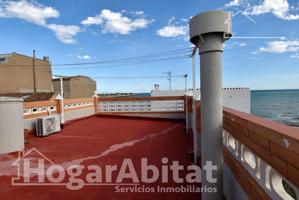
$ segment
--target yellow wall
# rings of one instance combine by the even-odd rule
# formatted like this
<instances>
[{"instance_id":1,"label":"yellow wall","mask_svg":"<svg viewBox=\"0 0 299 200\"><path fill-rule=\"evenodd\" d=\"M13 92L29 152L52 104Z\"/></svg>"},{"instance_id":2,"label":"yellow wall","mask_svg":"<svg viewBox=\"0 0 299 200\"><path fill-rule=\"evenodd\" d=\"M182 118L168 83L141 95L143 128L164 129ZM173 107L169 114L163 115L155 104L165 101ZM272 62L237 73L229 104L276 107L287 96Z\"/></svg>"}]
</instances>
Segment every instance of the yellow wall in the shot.
<instances>
[{"instance_id":1,"label":"yellow wall","mask_svg":"<svg viewBox=\"0 0 299 200\"><path fill-rule=\"evenodd\" d=\"M0 93L29 93L34 91L33 76L32 57L22 55L13 53L14 54L7 54L6 60L0 62ZM35 59L35 64L36 84L37 92L52 92L52 71L50 63L46 61L39 59ZM4 57L4 55L0 55L0 59Z\"/></svg>"},{"instance_id":2,"label":"yellow wall","mask_svg":"<svg viewBox=\"0 0 299 200\"><path fill-rule=\"evenodd\" d=\"M64 98L68 99L81 98L89 98L93 96L94 92L95 90L96 92L96 81L84 76L78 76L74 77L64 78L63 80ZM56 94L60 93L60 80L58 79L54 79L53 82L54 90Z\"/></svg>"}]
</instances>

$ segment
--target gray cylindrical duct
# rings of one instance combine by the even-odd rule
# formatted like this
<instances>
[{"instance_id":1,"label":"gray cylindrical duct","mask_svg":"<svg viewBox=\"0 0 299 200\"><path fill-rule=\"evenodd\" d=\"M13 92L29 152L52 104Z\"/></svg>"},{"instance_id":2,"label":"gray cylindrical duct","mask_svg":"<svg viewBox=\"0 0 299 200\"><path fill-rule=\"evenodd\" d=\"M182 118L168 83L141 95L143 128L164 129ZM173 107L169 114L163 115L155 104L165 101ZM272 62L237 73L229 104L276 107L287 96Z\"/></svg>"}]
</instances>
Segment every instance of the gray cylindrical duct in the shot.
<instances>
[{"instance_id":1,"label":"gray cylindrical duct","mask_svg":"<svg viewBox=\"0 0 299 200\"><path fill-rule=\"evenodd\" d=\"M24 149L24 138L23 105L23 99L20 99L8 97L0 97L0 111L1 115L0 120L0 154L8 153L18 151Z\"/></svg>"},{"instance_id":2,"label":"gray cylindrical duct","mask_svg":"<svg viewBox=\"0 0 299 200\"><path fill-rule=\"evenodd\" d=\"M194 17L190 21L190 40L195 46L199 48L200 58L200 64L201 100L201 162L204 170L202 172L202 187L215 188L217 192L210 192L202 193L203 200L212 200L223 199L223 183L222 179L223 175L222 165L223 167L222 146L222 131L223 123L222 114L223 110L222 105L222 74L221 65L223 46L224 41L230 37L231 37L231 15L223 11L212 11L200 14ZM209 163L214 166L206 165Z\"/></svg>"}]
</instances>

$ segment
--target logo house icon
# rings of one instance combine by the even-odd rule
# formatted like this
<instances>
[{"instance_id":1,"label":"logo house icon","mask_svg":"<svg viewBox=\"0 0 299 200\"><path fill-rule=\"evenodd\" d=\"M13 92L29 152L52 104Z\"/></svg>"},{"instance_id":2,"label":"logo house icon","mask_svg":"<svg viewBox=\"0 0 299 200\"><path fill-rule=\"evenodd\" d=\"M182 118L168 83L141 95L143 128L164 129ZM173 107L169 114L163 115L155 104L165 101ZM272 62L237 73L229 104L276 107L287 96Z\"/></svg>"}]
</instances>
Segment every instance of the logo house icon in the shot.
<instances>
[{"instance_id":1,"label":"logo house icon","mask_svg":"<svg viewBox=\"0 0 299 200\"><path fill-rule=\"evenodd\" d=\"M41 185L45 184L45 177L47 168L48 168L55 165L50 159L35 148L31 148L31 149L25 152L26 151L19 151L18 155L18 159L11 165L16 166L17 166L17 177L13 177L11 181L12 186L13 185Z\"/></svg>"}]
</instances>

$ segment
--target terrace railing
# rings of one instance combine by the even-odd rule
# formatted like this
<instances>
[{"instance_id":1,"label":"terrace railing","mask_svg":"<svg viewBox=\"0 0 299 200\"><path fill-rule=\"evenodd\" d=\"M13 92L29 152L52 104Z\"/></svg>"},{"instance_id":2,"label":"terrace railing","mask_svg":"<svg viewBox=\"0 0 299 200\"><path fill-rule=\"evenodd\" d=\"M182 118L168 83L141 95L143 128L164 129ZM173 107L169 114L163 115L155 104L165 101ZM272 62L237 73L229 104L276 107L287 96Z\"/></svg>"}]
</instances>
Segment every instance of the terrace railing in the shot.
<instances>
[{"instance_id":1,"label":"terrace railing","mask_svg":"<svg viewBox=\"0 0 299 200\"><path fill-rule=\"evenodd\" d=\"M167 114L184 114L185 110L184 105L184 97L180 96L169 96L165 97L121 97L99 98L98 102L99 115L120 115L127 114L125 115L132 114L162 114L160 115Z\"/></svg>"},{"instance_id":2,"label":"terrace railing","mask_svg":"<svg viewBox=\"0 0 299 200\"><path fill-rule=\"evenodd\" d=\"M74 110L87 108L90 107L94 107L94 99L92 98L81 98L79 99L65 99L64 102L64 109L66 112Z\"/></svg>"},{"instance_id":3,"label":"terrace railing","mask_svg":"<svg viewBox=\"0 0 299 200\"><path fill-rule=\"evenodd\" d=\"M31 102L25 102L23 106L24 109L23 114L25 119L33 118L47 115L57 113L57 102L53 100L54 101L49 101Z\"/></svg>"},{"instance_id":4,"label":"terrace railing","mask_svg":"<svg viewBox=\"0 0 299 200\"><path fill-rule=\"evenodd\" d=\"M78 99L67 99L63 100L63 104L61 104L61 100L40 101L38 102L25 102L23 106L24 110L23 114L25 119L35 118L37 117L46 116L52 114L61 113L62 107L61 109L61 105L64 105L64 112L68 112L87 108L94 107L94 98L80 98Z\"/></svg>"},{"instance_id":5,"label":"terrace railing","mask_svg":"<svg viewBox=\"0 0 299 200\"><path fill-rule=\"evenodd\" d=\"M123 97L99 98L96 96L92 98L66 99L57 99L48 101L34 102L24 102L24 109L25 129L34 130L34 119L40 117L55 114L64 115L65 121L68 121L94 115L114 115L139 116L159 118L185 118L185 98L181 96L165 97Z\"/></svg>"},{"instance_id":6,"label":"terrace railing","mask_svg":"<svg viewBox=\"0 0 299 200\"><path fill-rule=\"evenodd\" d=\"M95 111L94 115L95 114L136 114L140 114L144 113L151 114L163 114L168 113L181 114L185 112L185 98L181 96L172 96L168 97L122 97L100 98L96 97L92 98L68 99L62 100L56 100L36 102L24 102L24 118L27 119L50 115L51 114L61 113L62 110L61 105L63 105L64 112L67 112L94 107ZM60 102L63 101L63 104Z\"/></svg>"},{"instance_id":7,"label":"terrace railing","mask_svg":"<svg viewBox=\"0 0 299 200\"><path fill-rule=\"evenodd\" d=\"M231 189L227 195L231 195L244 193L250 199L299 199L299 129L285 125L269 120L231 109L225 108L223 114L223 152L224 164L229 169L230 173L224 170L224 188L230 188L234 190L239 190L236 185L240 185L242 191L231 192ZM195 121L197 129L200 134L200 113ZM227 199L242 198L239 196L232 196ZM200 105L197 103L197 113L200 112ZM235 179L237 183L230 182ZM234 178L228 176L232 174Z\"/></svg>"}]
</instances>

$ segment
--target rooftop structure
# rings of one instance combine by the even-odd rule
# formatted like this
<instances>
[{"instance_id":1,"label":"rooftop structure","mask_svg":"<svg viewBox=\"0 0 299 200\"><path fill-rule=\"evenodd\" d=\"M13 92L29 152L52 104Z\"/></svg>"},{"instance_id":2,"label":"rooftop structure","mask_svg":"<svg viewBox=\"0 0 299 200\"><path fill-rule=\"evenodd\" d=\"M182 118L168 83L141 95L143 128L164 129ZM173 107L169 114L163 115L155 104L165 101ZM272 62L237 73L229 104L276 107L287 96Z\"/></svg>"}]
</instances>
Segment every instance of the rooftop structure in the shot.
<instances>
[{"instance_id":1,"label":"rooftop structure","mask_svg":"<svg viewBox=\"0 0 299 200\"><path fill-rule=\"evenodd\" d=\"M96 90L96 81L86 76L78 75L76 76L62 76L63 84L64 99L65 98L69 99L76 98L85 98L92 97L94 93ZM60 94L61 92L61 86L60 82L61 80L60 78L57 78L53 79L53 85L55 93Z\"/></svg>"},{"instance_id":2,"label":"rooftop structure","mask_svg":"<svg viewBox=\"0 0 299 200\"><path fill-rule=\"evenodd\" d=\"M52 71L51 64L48 57L45 57L42 59L35 58L28 56L16 53L11 53L9 54L0 54L0 72L1 76L0 81L0 93L23 93L44 92L48 93L53 92L52 83Z\"/></svg>"}]
</instances>

